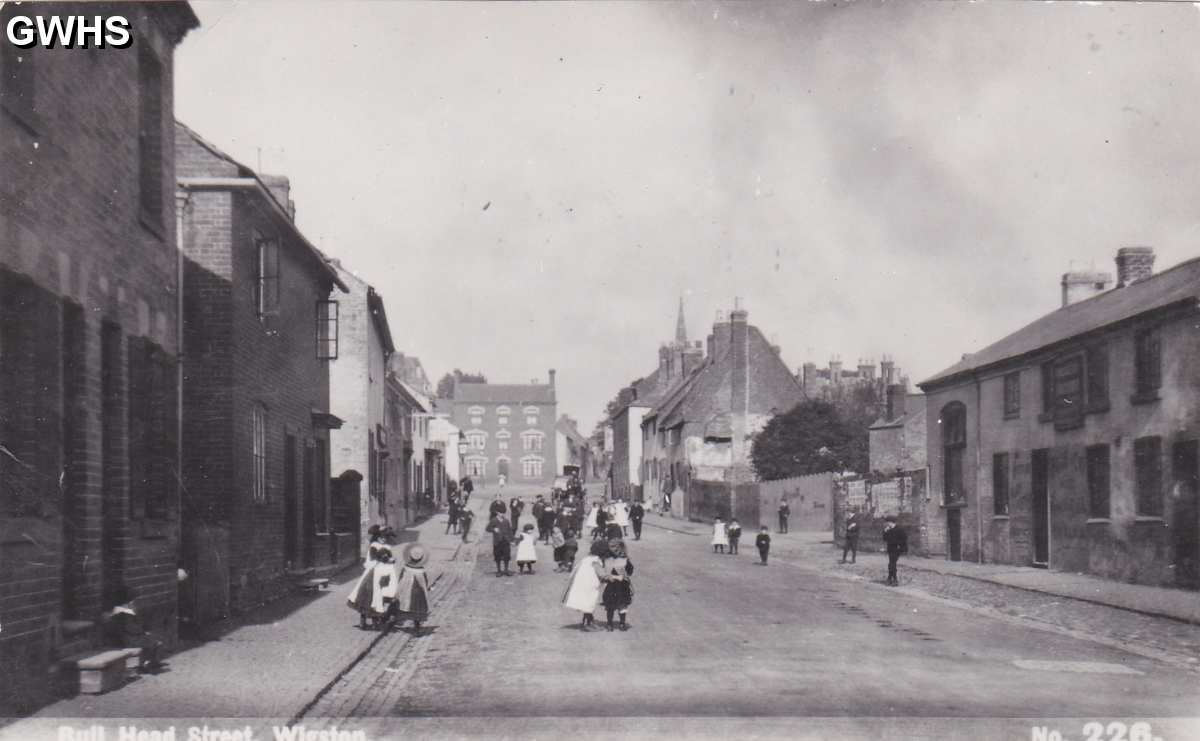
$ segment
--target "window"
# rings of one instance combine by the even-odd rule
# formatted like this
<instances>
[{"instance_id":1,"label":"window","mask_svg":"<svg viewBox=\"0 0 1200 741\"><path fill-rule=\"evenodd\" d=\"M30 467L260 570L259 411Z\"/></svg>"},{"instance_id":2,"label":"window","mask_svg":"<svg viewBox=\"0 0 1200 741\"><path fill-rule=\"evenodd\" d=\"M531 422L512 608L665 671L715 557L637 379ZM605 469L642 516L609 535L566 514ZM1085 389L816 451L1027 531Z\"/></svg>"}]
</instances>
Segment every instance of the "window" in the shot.
<instances>
[{"instance_id":1,"label":"window","mask_svg":"<svg viewBox=\"0 0 1200 741\"><path fill-rule=\"evenodd\" d=\"M510 407L506 406L500 406L495 410L497 415L507 415L511 413Z\"/></svg>"},{"instance_id":2,"label":"window","mask_svg":"<svg viewBox=\"0 0 1200 741\"><path fill-rule=\"evenodd\" d=\"M943 408L939 421L942 427L944 501L948 504L965 500L963 466L966 444L966 410L964 405L959 402L952 402Z\"/></svg>"},{"instance_id":3,"label":"window","mask_svg":"<svg viewBox=\"0 0 1200 741\"><path fill-rule=\"evenodd\" d=\"M543 460L535 458L524 458L522 461L522 472L524 477L529 478L535 478L543 476Z\"/></svg>"},{"instance_id":4,"label":"window","mask_svg":"<svg viewBox=\"0 0 1200 741\"><path fill-rule=\"evenodd\" d=\"M502 417L498 417L497 421L499 425L507 425L508 423L508 417L504 416L500 416Z\"/></svg>"},{"instance_id":5,"label":"window","mask_svg":"<svg viewBox=\"0 0 1200 741\"><path fill-rule=\"evenodd\" d=\"M1155 398L1161 385L1161 342L1159 334L1156 329L1139 332L1135 337L1135 396L1145 398Z\"/></svg>"},{"instance_id":6,"label":"window","mask_svg":"<svg viewBox=\"0 0 1200 741\"><path fill-rule=\"evenodd\" d=\"M316 324L317 359L333 360L338 358L338 301L324 300L316 303Z\"/></svg>"},{"instance_id":7,"label":"window","mask_svg":"<svg viewBox=\"0 0 1200 741\"><path fill-rule=\"evenodd\" d=\"M279 251L278 240L255 236L256 254L256 279L254 288L257 313L260 319L279 314L280 282Z\"/></svg>"},{"instance_id":8,"label":"window","mask_svg":"<svg viewBox=\"0 0 1200 741\"><path fill-rule=\"evenodd\" d=\"M20 49L8 42L0 43L0 105L32 131L36 126L34 102L35 58L33 49ZM0 15L0 22L4 23L6 28L14 13L15 5L10 4Z\"/></svg>"},{"instance_id":9,"label":"window","mask_svg":"<svg viewBox=\"0 0 1200 741\"><path fill-rule=\"evenodd\" d=\"M501 430L496 433L495 437L498 439L503 440L511 439L511 433L507 430Z\"/></svg>"},{"instance_id":10,"label":"window","mask_svg":"<svg viewBox=\"0 0 1200 741\"><path fill-rule=\"evenodd\" d=\"M1020 372L1013 372L1004 376L1003 397L1003 410L1005 418L1014 418L1019 416L1020 410Z\"/></svg>"},{"instance_id":11,"label":"window","mask_svg":"<svg viewBox=\"0 0 1200 741\"><path fill-rule=\"evenodd\" d=\"M1140 516L1161 517L1163 513L1161 443L1161 438L1156 436L1136 439L1134 445L1136 488L1136 514Z\"/></svg>"},{"instance_id":12,"label":"window","mask_svg":"<svg viewBox=\"0 0 1200 741\"><path fill-rule=\"evenodd\" d=\"M482 425L482 417L478 416L474 416L470 418L470 424L475 425Z\"/></svg>"},{"instance_id":13,"label":"window","mask_svg":"<svg viewBox=\"0 0 1200 741\"><path fill-rule=\"evenodd\" d=\"M996 453L993 457L993 505L994 515L1001 516L1007 516L1009 512L1009 455L1005 453Z\"/></svg>"},{"instance_id":14,"label":"window","mask_svg":"<svg viewBox=\"0 0 1200 741\"><path fill-rule=\"evenodd\" d=\"M266 409L260 404L254 406L251 411L252 415L252 499L257 502L264 502L266 497Z\"/></svg>"},{"instance_id":15,"label":"window","mask_svg":"<svg viewBox=\"0 0 1200 741\"><path fill-rule=\"evenodd\" d=\"M522 439L524 450L529 451L541 451L543 446L543 436L541 433L531 432L522 435Z\"/></svg>"},{"instance_id":16,"label":"window","mask_svg":"<svg viewBox=\"0 0 1200 741\"><path fill-rule=\"evenodd\" d=\"M470 446L475 449L484 449L486 446L486 433L480 432L471 432L467 434L467 439Z\"/></svg>"},{"instance_id":17,"label":"window","mask_svg":"<svg viewBox=\"0 0 1200 741\"><path fill-rule=\"evenodd\" d=\"M174 480L173 464L175 455L174 394L174 375L167 354L148 339L130 336L128 343L128 459L131 516L138 519L164 519L167 514L168 493Z\"/></svg>"},{"instance_id":18,"label":"window","mask_svg":"<svg viewBox=\"0 0 1200 741\"><path fill-rule=\"evenodd\" d=\"M1042 364L1041 368L1042 390L1042 413L1045 415L1053 415L1055 407L1055 399L1054 378L1053 374L1054 362L1047 362Z\"/></svg>"},{"instance_id":19,"label":"window","mask_svg":"<svg viewBox=\"0 0 1200 741\"><path fill-rule=\"evenodd\" d=\"M139 99L139 186L141 217L155 230L162 230L164 220L163 115L163 85L162 64L147 42L138 43Z\"/></svg>"},{"instance_id":20,"label":"window","mask_svg":"<svg viewBox=\"0 0 1200 741\"><path fill-rule=\"evenodd\" d=\"M1066 429L1081 425L1083 421L1084 408L1084 390L1083 359L1082 355L1074 355L1055 362L1053 370L1054 417L1056 429Z\"/></svg>"},{"instance_id":21,"label":"window","mask_svg":"<svg viewBox=\"0 0 1200 741\"><path fill-rule=\"evenodd\" d=\"M500 440L497 444L498 450L509 450L509 442L506 440Z\"/></svg>"},{"instance_id":22,"label":"window","mask_svg":"<svg viewBox=\"0 0 1200 741\"><path fill-rule=\"evenodd\" d=\"M1087 410L1092 411L1106 411L1109 405L1108 390L1108 362L1107 347L1103 345L1097 345L1088 348L1086 352L1087 392Z\"/></svg>"},{"instance_id":23,"label":"window","mask_svg":"<svg viewBox=\"0 0 1200 741\"><path fill-rule=\"evenodd\" d=\"M468 474L474 477L484 477L486 474L486 459L482 458L470 458L466 459Z\"/></svg>"},{"instance_id":24,"label":"window","mask_svg":"<svg viewBox=\"0 0 1200 741\"><path fill-rule=\"evenodd\" d=\"M480 406L473 406L469 407L467 411L469 415L475 416L479 416L484 415L485 411L484 407Z\"/></svg>"},{"instance_id":25,"label":"window","mask_svg":"<svg viewBox=\"0 0 1200 741\"><path fill-rule=\"evenodd\" d=\"M538 422L538 418L535 416L526 416L526 423L530 425L536 425Z\"/></svg>"},{"instance_id":26,"label":"window","mask_svg":"<svg viewBox=\"0 0 1200 741\"><path fill-rule=\"evenodd\" d=\"M1110 484L1109 451L1108 445L1097 445L1086 448L1086 469L1089 498L1089 517L1106 519L1110 517Z\"/></svg>"}]
</instances>

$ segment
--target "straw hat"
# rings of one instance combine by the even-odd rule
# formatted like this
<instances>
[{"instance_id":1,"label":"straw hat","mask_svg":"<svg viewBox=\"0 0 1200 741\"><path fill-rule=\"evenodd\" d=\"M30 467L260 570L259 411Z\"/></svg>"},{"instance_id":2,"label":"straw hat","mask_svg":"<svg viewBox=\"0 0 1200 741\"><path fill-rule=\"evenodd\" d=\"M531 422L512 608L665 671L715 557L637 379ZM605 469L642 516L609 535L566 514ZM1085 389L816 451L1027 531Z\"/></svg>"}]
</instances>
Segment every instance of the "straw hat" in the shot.
<instances>
[{"instance_id":1,"label":"straw hat","mask_svg":"<svg viewBox=\"0 0 1200 741\"><path fill-rule=\"evenodd\" d=\"M406 566L415 568L424 566L428 559L428 555L423 547L419 545L412 545L407 552L407 557Z\"/></svg>"}]
</instances>

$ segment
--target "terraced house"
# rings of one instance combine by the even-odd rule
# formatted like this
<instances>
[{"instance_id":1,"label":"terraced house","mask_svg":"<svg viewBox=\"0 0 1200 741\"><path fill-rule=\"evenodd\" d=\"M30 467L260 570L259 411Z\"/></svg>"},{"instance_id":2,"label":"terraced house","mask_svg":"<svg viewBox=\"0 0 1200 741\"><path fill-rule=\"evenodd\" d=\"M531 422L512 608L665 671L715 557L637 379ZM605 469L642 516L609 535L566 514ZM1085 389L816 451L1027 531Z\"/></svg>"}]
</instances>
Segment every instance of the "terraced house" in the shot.
<instances>
[{"instance_id":1,"label":"terraced house","mask_svg":"<svg viewBox=\"0 0 1200 741\"><path fill-rule=\"evenodd\" d=\"M1155 275L1153 250L1138 246L1117 251L1117 286L1110 289L1108 275L1063 276L1063 306L919 384L927 395L927 450L934 506L945 522L949 558L1041 566L1154 585L1200 586L1200 511L1197 482L1200 477L1200 386L1195 371L1200 358L1200 259L1193 259Z\"/></svg>"},{"instance_id":2,"label":"terraced house","mask_svg":"<svg viewBox=\"0 0 1200 741\"><path fill-rule=\"evenodd\" d=\"M22 712L49 690L49 673L61 658L100 646L98 619L122 584L134 589L148 627L173 643L176 637L176 560L180 535L179 446L180 263L176 240L173 140L175 47L199 22L187 3L131 3L119 7L135 31L131 49L22 49L0 41L0 241L0 716ZM79 12L68 5L38 4L39 14ZM0 11L0 26L22 10L9 2Z\"/></svg>"}]
</instances>

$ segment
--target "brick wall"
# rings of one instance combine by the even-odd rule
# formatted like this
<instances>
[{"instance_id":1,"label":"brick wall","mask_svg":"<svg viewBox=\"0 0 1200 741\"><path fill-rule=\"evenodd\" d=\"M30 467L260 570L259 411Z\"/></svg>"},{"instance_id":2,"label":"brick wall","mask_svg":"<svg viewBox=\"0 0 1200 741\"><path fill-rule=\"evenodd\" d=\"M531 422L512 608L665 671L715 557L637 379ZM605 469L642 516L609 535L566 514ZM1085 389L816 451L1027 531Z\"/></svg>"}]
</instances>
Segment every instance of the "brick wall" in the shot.
<instances>
[{"instance_id":1,"label":"brick wall","mask_svg":"<svg viewBox=\"0 0 1200 741\"><path fill-rule=\"evenodd\" d=\"M172 43L147 15L157 9L134 5L122 9L161 65L161 130L164 152L159 180L164 211L159 222L142 223L140 200L138 106L139 50L36 50L24 53L33 69L35 120L0 108L0 169L11 176L0 178L0 296L13 303L3 311L3 393L0 397L0 440L27 465L18 467L42 495L42 506L29 511L12 502L15 462L6 457L0 535L0 711L25 709L47 689L42 681L65 640L59 626L67 619L95 620L105 606L105 595L123 581L133 587L149 626L172 642L175 636L178 499L174 487L155 479L154 496L165 497L165 508L152 520L130 509L127 451L131 421L126 400L130 345L146 340L168 361L176 354L176 253L173 215L172 98ZM141 407L163 425L174 426L174 370L162 376L166 385L154 407ZM155 475L173 474L178 464L174 451L165 451L168 457L155 463ZM29 413L34 412L38 436L30 438ZM29 454L31 441L41 452Z\"/></svg>"}]
</instances>

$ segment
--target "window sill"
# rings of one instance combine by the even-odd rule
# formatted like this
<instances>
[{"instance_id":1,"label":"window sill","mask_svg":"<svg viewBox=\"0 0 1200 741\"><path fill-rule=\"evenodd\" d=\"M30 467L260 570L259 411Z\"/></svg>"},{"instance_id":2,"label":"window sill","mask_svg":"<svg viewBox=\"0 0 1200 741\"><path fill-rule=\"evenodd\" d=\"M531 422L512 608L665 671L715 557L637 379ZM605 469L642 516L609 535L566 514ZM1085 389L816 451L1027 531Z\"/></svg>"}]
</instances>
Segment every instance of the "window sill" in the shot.
<instances>
[{"instance_id":1,"label":"window sill","mask_svg":"<svg viewBox=\"0 0 1200 741\"><path fill-rule=\"evenodd\" d=\"M1007 514L996 514L992 516L993 521L1009 521L1011 518L1011 516Z\"/></svg>"},{"instance_id":2,"label":"window sill","mask_svg":"<svg viewBox=\"0 0 1200 741\"><path fill-rule=\"evenodd\" d=\"M1150 391L1134 393L1130 398L1130 403L1134 405L1142 405L1154 403L1160 400L1157 390L1152 390Z\"/></svg>"},{"instance_id":3,"label":"window sill","mask_svg":"<svg viewBox=\"0 0 1200 741\"><path fill-rule=\"evenodd\" d=\"M1111 519L1106 517L1101 518L1089 518L1086 520L1086 524L1111 524Z\"/></svg>"},{"instance_id":4,"label":"window sill","mask_svg":"<svg viewBox=\"0 0 1200 741\"><path fill-rule=\"evenodd\" d=\"M1020 412L1018 411L1016 412L1006 412L1002 415L1004 420L1020 419Z\"/></svg>"},{"instance_id":5,"label":"window sill","mask_svg":"<svg viewBox=\"0 0 1200 741\"><path fill-rule=\"evenodd\" d=\"M964 501L955 501L951 502L943 502L940 506L944 509L962 509L967 507L967 503Z\"/></svg>"},{"instance_id":6,"label":"window sill","mask_svg":"<svg viewBox=\"0 0 1200 741\"><path fill-rule=\"evenodd\" d=\"M1137 515L1134 519L1134 523L1163 523L1164 521L1162 516L1155 516Z\"/></svg>"}]
</instances>

